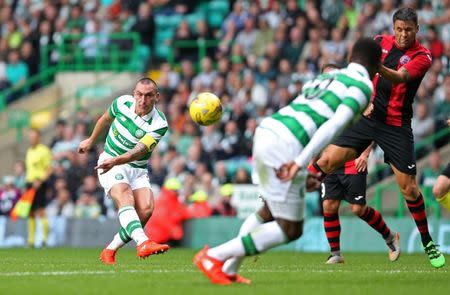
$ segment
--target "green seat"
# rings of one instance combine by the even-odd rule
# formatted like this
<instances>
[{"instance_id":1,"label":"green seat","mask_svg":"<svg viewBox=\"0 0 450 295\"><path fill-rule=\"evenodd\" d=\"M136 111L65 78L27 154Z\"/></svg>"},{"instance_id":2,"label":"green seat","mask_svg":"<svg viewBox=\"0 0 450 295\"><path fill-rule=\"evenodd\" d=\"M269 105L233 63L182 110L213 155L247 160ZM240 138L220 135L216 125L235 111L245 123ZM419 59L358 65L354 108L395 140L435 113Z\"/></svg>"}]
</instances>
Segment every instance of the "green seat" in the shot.
<instances>
[{"instance_id":1,"label":"green seat","mask_svg":"<svg viewBox=\"0 0 450 295\"><path fill-rule=\"evenodd\" d=\"M178 27L183 18L181 15L157 15L155 18L156 27L160 29L162 28L167 29L174 29Z\"/></svg>"},{"instance_id":2,"label":"green seat","mask_svg":"<svg viewBox=\"0 0 450 295\"><path fill-rule=\"evenodd\" d=\"M215 28L216 28L220 27L223 22L225 18L225 14L223 14L219 12L210 12L207 17L207 21L210 27Z\"/></svg>"},{"instance_id":3,"label":"green seat","mask_svg":"<svg viewBox=\"0 0 450 295\"><path fill-rule=\"evenodd\" d=\"M156 38L155 36L156 42L157 43L164 43L164 41L169 40L171 40L175 32L173 29L158 29L156 32Z\"/></svg>"},{"instance_id":4,"label":"green seat","mask_svg":"<svg viewBox=\"0 0 450 295\"><path fill-rule=\"evenodd\" d=\"M210 11L216 11L220 12L225 15L226 14L229 12L229 1L215 0L209 3L209 7L208 7Z\"/></svg>"},{"instance_id":5,"label":"green seat","mask_svg":"<svg viewBox=\"0 0 450 295\"><path fill-rule=\"evenodd\" d=\"M167 45L163 43L157 43L155 49L155 56L160 59L166 59L169 57L170 51L170 47Z\"/></svg>"}]
</instances>

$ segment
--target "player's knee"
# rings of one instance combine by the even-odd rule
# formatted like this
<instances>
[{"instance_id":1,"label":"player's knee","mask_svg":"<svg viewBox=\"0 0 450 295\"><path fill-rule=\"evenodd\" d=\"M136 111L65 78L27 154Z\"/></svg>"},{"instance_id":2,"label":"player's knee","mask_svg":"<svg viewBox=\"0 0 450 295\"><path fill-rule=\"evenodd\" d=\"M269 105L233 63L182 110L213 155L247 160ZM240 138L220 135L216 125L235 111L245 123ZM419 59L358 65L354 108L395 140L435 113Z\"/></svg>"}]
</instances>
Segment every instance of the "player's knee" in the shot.
<instances>
[{"instance_id":1,"label":"player's knee","mask_svg":"<svg viewBox=\"0 0 450 295\"><path fill-rule=\"evenodd\" d=\"M297 239L302 235L303 231L303 221L294 222L290 221L280 222L280 220L278 220L278 222L282 228L289 242Z\"/></svg>"},{"instance_id":2,"label":"player's knee","mask_svg":"<svg viewBox=\"0 0 450 295\"><path fill-rule=\"evenodd\" d=\"M351 207L352 213L355 215L359 216L363 215L365 211L365 207L364 205L352 204Z\"/></svg>"},{"instance_id":3,"label":"player's knee","mask_svg":"<svg viewBox=\"0 0 450 295\"><path fill-rule=\"evenodd\" d=\"M324 212L329 214L333 214L337 213L339 206L339 201L335 200L324 200L323 203L323 208Z\"/></svg>"},{"instance_id":4,"label":"player's knee","mask_svg":"<svg viewBox=\"0 0 450 295\"><path fill-rule=\"evenodd\" d=\"M138 209L137 212L140 220L143 224L147 223L147 222L150 218L153 212L153 208L150 206L147 207Z\"/></svg>"}]
</instances>

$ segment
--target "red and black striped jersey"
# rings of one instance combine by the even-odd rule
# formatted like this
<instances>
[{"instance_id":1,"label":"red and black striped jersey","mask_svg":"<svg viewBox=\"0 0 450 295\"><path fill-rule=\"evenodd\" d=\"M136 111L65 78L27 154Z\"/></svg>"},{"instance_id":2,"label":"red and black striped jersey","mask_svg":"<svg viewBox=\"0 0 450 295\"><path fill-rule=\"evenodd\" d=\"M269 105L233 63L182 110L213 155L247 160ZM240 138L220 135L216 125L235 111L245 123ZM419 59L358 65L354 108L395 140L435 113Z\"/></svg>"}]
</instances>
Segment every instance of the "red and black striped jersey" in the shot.
<instances>
[{"instance_id":1,"label":"red and black striped jersey","mask_svg":"<svg viewBox=\"0 0 450 295\"><path fill-rule=\"evenodd\" d=\"M367 170L363 172L358 172L356 168L355 160L350 160L345 163L344 166L341 167L337 169L334 173L335 174L355 175L358 174L367 174Z\"/></svg>"},{"instance_id":2,"label":"red and black striped jersey","mask_svg":"<svg viewBox=\"0 0 450 295\"><path fill-rule=\"evenodd\" d=\"M432 64L432 60L430 51L424 47L416 40L414 44L411 48L404 50L397 47L394 36L388 35L384 35L373 38L380 43L382 50L382 61L383 65L396 71L402 67L408 71L410 77L410 81L403 83L394 84L380 75L376 75L373 80L374 90L372 97L372 101L374 104L374 111L371 117L377 120L393 126L410 126L413 113L412 104L418 88L424 76Z\"/></svg>"}]
</instances>

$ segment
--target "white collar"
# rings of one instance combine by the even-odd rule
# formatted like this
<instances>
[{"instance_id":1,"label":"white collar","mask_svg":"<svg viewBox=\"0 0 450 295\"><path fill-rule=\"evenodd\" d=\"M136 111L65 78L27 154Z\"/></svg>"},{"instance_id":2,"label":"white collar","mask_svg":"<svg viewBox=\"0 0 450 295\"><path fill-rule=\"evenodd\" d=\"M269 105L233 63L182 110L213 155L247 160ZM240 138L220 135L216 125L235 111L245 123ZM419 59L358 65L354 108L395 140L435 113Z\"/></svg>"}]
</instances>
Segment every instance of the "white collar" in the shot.
<instances>
[{"instance_id":1,"label":"white collar","mask_svg":"<svg viewBox=\"0 0 450 295\"><path fill-rule=\"evenodd\" d=\"M362 65L358 63L352 62L347 66L347 69L358 72L362 74L369 79L370 79L369 73L368 72L366 68Z\"/></svg>"},{"instance_id":2,"label":"white collar","mask_svg":"<svg viewBox=\"0 0 450 295\"><path fill-rule=\"evenodd\" d=\"M139 117L146 121L150 120L150 118L152 118L154 114L156 107L154 106L152 110L150 112L143 116L141 116ZM133 103L134 107L134 112L138 117L140 116L136 114L136 109L135 111L136 106L135 102Z\"/></svg>"}]
</instances>

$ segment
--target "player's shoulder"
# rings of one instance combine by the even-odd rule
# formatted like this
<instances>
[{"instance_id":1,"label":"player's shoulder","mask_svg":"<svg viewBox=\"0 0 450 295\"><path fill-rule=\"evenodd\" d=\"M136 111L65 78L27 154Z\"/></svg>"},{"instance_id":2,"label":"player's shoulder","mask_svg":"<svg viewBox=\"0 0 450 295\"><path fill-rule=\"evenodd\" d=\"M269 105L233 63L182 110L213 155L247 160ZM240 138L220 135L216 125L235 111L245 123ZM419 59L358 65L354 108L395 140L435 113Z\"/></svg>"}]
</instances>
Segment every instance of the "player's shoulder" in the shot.
<instances>
[{"instance_id":1,"label":"player's shoulder","mask_svg":"<svg viewBox=\"0 0 450 295\"><path fill-rule=\"evenodd\" d=\"M413 47L412 50L416 55L421 54L428 55L431 59L431 53L429 49L428 49L424 46L418 41L417 40L416 46Z\"/></svg>"},{"instance_id":2,"label":"player's shoulder","mask_svg":"<svg viewBox=\"0 0 450 295\"><path fill-rule=\"evenodd\" d=\"M155 106L155 110L152 119L152 123L156 123L161 126L167 127L168 125L167 119L164 113Z\"/></svg>"},{"instance_id":3,"label":"player's shoulder","mask_svg":"<svg viewBox=\"0 0 450 295\"><path fill-rule=\"evenodd\" d=\"M129 102L133 103L134 101L134 99L132 95L122 95L118 97L115 100L115 101L118 105L122 105L128 102L129 104Z\"/></svg>"}]
</instances>

